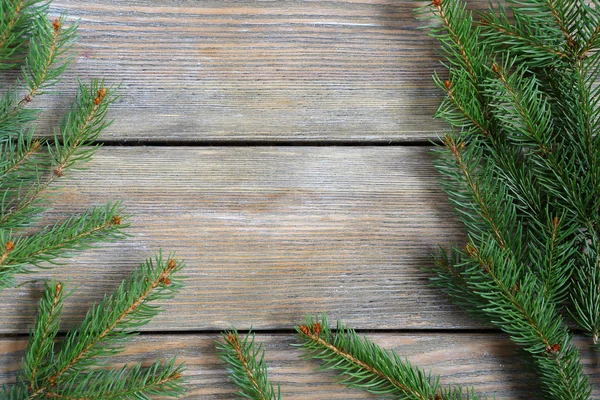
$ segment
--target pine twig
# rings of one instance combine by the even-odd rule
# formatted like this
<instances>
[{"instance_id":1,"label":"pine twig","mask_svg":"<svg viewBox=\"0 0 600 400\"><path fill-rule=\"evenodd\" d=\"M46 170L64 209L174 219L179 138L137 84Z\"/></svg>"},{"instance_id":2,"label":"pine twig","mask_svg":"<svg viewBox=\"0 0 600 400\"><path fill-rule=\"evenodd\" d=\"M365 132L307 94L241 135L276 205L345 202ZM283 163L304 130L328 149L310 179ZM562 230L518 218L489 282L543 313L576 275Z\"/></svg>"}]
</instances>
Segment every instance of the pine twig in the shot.
<instances>
[{"instance_id":1,"label":"pine twig","mask_svg":"<svg viewBox=\"0 0 600 400\"><path fill-rule=\"evenodd\" d=\"M170 257L164 260L160 253L153 262L150 258L144 263L110 296L106 297L89 311L80 326L69 331L61 346L60 350L53 358L52 368L26 399L32 400L44 396L51 397L61 395L69 396L72 390L94 393L100 391L100 382L90 379L95 376L99 378L107 375L98 376L86 369L96 363L99 357L105 357L113 355L120 351L123 341L131 337L131 331L146 324L159 312L158 308L148 303L171 298L181 287L181 282L174 275L183 268L183 263ZM165 367L169 372L165 374L157 370L146 378L141 379L142 370L134 368L132 374L126 381L147 382L150 377L162 377L147 387L153 390L163 389L161 393L168 396L175 396L182 391L179 383L181 379L180 367L173 368L171 363ZM109 382L102 382L102 389L111 390ZM107 372L107 374L116 374L116 372Z\"/></svg>"},{"instance_id":2,"label":"pine twig","mask_svg":"<svg viewBox=\"0 0 600 400\"><path fill-rule=\"evenodd\" d=\"M296 327L303 348L306 352L306 357L316 359L322 362L322 370L332 369L337 371L341 379L340 383L352 387L365 390L376 395L391 396L398 399L423 400L474 400L481 399L471 390L466 390L459 387L442 387L439 383L439 377L426 372L410 364L407 360L403 360L394 352L388 352L372 342L365 338L360 338L355 331L338 322L336 332L330 329L326 316L318 318L307 317L305 323Z\"/></svg>"},{"instance_id":3,"label":"pine twig","mask_svg":"<svg viewBox=\"0 0 600 400\"><path fill-rule=\"evenodd\" d=\"M45 289L43 293L39 308L37 312L36 323L31 332L23 364L23 375L28 384L29 392L34 392L38 389L38 385L47 376L48 372L52 367L49 361L54 351L54 341L58 332L64 297L63 285L59 282L45 283Z\"/></svg>"},{"instance_id":4,"label":"pine twig","mask_svg":"<svg viewBox=\"0 0 600 400\"><path fill-rule=\"evenodd\" d=\"M237 394L242 397L255 400L281 400L281 394L279 388L276 390L269 380L266 363L264 361L264 352L261 345L255 347L254 343L255 339L255 335L250 331L243 340L240 340L237 330L233 330L224 333L221 341L217 341L217 349L219 356L228 367L229 377L239 390Z\"/></svg>"}]
</instances>

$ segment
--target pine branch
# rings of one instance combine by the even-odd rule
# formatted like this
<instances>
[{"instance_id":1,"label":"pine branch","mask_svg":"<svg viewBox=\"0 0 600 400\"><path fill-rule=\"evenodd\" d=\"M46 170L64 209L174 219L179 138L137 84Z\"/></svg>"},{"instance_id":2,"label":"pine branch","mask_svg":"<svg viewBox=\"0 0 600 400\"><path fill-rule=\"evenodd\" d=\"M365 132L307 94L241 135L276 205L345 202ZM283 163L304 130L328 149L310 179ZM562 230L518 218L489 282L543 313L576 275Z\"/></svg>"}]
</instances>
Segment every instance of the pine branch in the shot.
<instances>
[{"instance_id":1,"label":"pine branch","mask_svg":"<svg viewBox=\"0 0 600 400\"><path fill-rule=\"evenodd\" d=\"M133 330L145 325L159 312L159 308L149 303L170 298L181 288L181 283L173 276L183 268L182 263L172 258L164 260L159 253L154 262L150 259L143 263L111 296L106 297L89 311L80 326L69 331L53 361L52 368L45 378L27 398L34 399L44 396L68 395L75 387L88 388L90 384L86 378L86 369L98 362L98 358L104 358L115 354L121 350L123 341L131 337ZM172 370L173 374L166 374L173 379L163 382L157 381L153 388L162 387L169 390L178 387L175 382L181 378L178 370ZM130 379L136 378L139 382L140 375L133 374Z\"/></svg>"},{"instance_id":2,"label":"pine branch","mask_svg":"<svg viewBox=\"0 0 600 400\"><path fill-rule=\"evenodd\" d=\"M76 38L76 23L64 29L64 16L51 22L44 16L39 15L32 18L32 28L33 33L30 38L28 52L23 69L23 80L28 89L28 93L20 99L13 90L9 90L2 98L0 102L0 139L5 139L21 132L24 124L33 121L37 113L24 107L38 94L42 94L43 90L57 83L61 74L65 71L71 61L71 57L66 54L71 48Z\"/></svg>"},{"instance_id":3,"label":"pine branch","mask_svg":"<svg viewBox=\"0 0 600 400\"><path fill-rule=\"evenodd\" d=\"M32 27L35 20L46 14L48 6L47 1L15 0L2 1L0 5L0 69L14 69L18 64L19 59L23 56Z\"/></svg>"},{"instance_id":4,"label":"pine branch","mask_svg":"<svg viewBox=\"0 0 600 400\"><path fill-rule=\"evenodd\" d=\"M45 289L42 296L36 318L36 323L30 334L23 365L23 378L29 382L29 392L34 392L38 389L39 385L46 377L52 368L50 361L54 352L54 340L59 331L60 315L62 311L64 296L63 287L61 283L52 282L45 284Z\"/></svg>"},{"instance_id":5,"label":"pine branch","mask_svg":"<svg viewBox=\"0 0 600 400\"><path fill-rule=\"evenodd\" d=\"M74 376L71 381L64 383L65 390L61 392L50 390L45 394L48 399L79 400L102 400L119 399L123 400L132 399L150 400L152 395L177 398L185 392L182 384L184 366L175 364L175 358L166 363L162 363L157 360L152 366L145 368L139 363L131 367L125 366L119 369L97 370L91 370Z\"/></svg>"},{"instance_id":6,"label":"pine branch","mask_svg":"<svg viewBox=\"0 0 600 400\"><path fill-rule=\"evenodd\" d=\"M442 388L439 384L439 378L411 365L408 361L403 360L394 352L390 353L365 338L360 338L355 331L338 322L336 332L332 331L329 327L327 319L324 315L320 318L314 318L308 317L304 324L299 325L296 329L308 358L312 358L323 362L321 369L332 369L338 371L341 379L340 383L352 387L365 390L376 395L392 396L398 399L422 400L479 399L471 390L467 390L457 387Z\"/></svg>"},{"instance_id":7,"label":"pine branch","mask_svg":"<svg viewBox=\"0 0 600 400\"><path fill-rule=\"evenodd\" d=\"M264 361L264 352L261 344L257 347L254 346L255 335L251 332L241 341L236 330L223 333L223 341L217 341L217 351L220 358L228 367L229 376L232 381L239 389L238 395L245 398L256 400L266 400L281 399L280 390L273 387L268 378L267 367Z\"/></svg>"},{"instance_id":8,"label":"pine branch","mask_svg":"<svg viewBox=\"0 0 600 400\"><path fill-rule=\"evenodd\" d=\"M92 157L99 146L94 144L100 134L111 123L105 121L108 106L117 98L112 94L112 90L106 89L102 81L93 80L88 87L80 83L77 97L72 107L63 120L59 131L55 133L54 145L49 148L51 162L53 166L53 172L45 181L40 182L23 195L15 197L19 200L3 202L1 209L0 226L8 229L26 226L30 223L32 216L44 210L38 206L43 199L42 193L57 179L64 176L67 171L80 166Z\"/></svg>"},{"instance_id":9,"label":"pine branch","mask_svg":"<svg viewBox=\"0 0 600 400\"><path fill-rule=\"evenodd\" d=\"M126 237L122 230L128 226L123 223L127 217L123 212L120 203L114 203L101 207L96 207L80 215L74 215L65 221L51 226L37 233L24 237L12 237L6 234L1 235L3 251L0 255L0 288L7 285L15 274L28 272L28 266L43 268L45 264L56 264L59 257L68 257L72 251L86 249L92 247L95 242L116 240Z\"/></svg>"},{"instance_id":10,"label":"pine branch","mask_svg":"<svg viewBox=\"0 0 600 400\"><path fill-rule=\"evenodd\" d=\"M540 295L540 285L536 276L527 272L520 278L518 265L503 256L503 252L494 241L481 241L485 244L480 249L471 244L467 246L466 253L475 262L468 271L470 288L489 301L490 305L483 310L498 327L509 334L514 342L524 347L526 351L532 354L539 369L541 379L546 391L554 398L566 400L587 399L591 391L588 380L583 371L576 347L570 343L571 337L560 315L555 308L555 304Z\"/></svg>"},{"instance_id":11,"label":"pine branch","mask_svg":"<svg viewBox=\"0 0 600 400\"><path fill-rule=\"evenodd\" d=\"M44 89L56 83L71 61L71 57L67 55L75 41L76 37L77 23L65 28L64 25L65 17L63 16L51 22L46 18L34 18L34 35L32 35L29 45L29 53L23 70L24 80L29 88L29 92L20 103L21 106L31 101L33 97Z\"/></svg>"}]
</instances>

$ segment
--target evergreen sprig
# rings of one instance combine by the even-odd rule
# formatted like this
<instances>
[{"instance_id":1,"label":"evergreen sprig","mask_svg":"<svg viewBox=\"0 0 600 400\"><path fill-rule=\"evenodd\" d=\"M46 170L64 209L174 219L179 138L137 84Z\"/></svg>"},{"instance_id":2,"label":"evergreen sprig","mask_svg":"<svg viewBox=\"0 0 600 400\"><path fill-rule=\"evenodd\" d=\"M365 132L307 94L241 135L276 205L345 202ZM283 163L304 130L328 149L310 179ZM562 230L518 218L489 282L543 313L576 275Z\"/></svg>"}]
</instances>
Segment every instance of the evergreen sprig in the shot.
<instances>
[{"instance_id":1,"label":"evergreen sprig","mask_svg":"<svg viewBox=\"0 0 600 400\"><path fill-rule=\"evenodd\" d=\"M240 397L256 400L281 400L281 394L279 388L275 389L273 385L268 378L267 366L264 360L264 352L260 344L257 348L254 344L255 340L255 334L250 331L242 341L238 333L235 329L223 333L222 340L216 342L217 351L222 361L227 365L228 369L229 377L239 390L237 393Z\"/></svg>"},{"instance_id":2,"label":"evergreen sprig","mask_svg":"<svg viewBox=\"0 0 600 400\"><path fill-rule=\"evenodd\" d=\"M321 370L334 370L338 372L340 377L340 383L352 387L362 389L374 394L398 399L423 400L476 400L482 398L475 395L472 389L465 389L457 386L449 387L443 387L439 382L439 377L414 366L408 360L404 360L394 352L388 352L365 337L361 337L352 329L338 321L336 331L332 330L325 315L316 318L308 317L304 323L296 327L303 348L306 352L306 357L318 360L322 362Z\"/></svg>"},{"instance_id":3,"label":"evergreen sprig","mask_svg":"<svg viewBox=\"0 0 600 400\"><path fill-rule=\"evenodd\" d=\"M69 256L70 252L77 250L82 250L90 247L100 240L105 241L123 239L125 235L122 229L128 225L123 223L125 217L123 215L124 210L118 202L101 207L96 207L80 215L75 215L62 222L47 227L40 231L28 236L19 236L13 237L9 234L3 235L4 231L0 231L0 248L5 249L0 256L0 289L12 286L14 274L31 272L31 267L45 268L45 266L59 263L58 258Z\"/></svg>"},{"instance_id":4,"label":"evergreen sprig","mask_svg":"<svg viewBox=\"0 0 600 400\"><path fill-rule=\"evenodd\" d=\"M12 0L0 2L0 15L4 16L0 20L0 69L13 69L19 65L26 51L26 44L35 23L41 18L46 15L48 4L48 0Z\"/></svg>"},{"instance_id":5,"label":"evergreen sprig","mask_svg":"<svg viewBox=\"0 0 600 400\"><path fill-rule=\"evenodd\" d=\"M124 342L135 334L135 330L146 324L159 312L160 308L149 303L171 298L181 286L180 280L175 275L183 268L183 263L170 257L165 260L160 253L154 261L150 259L143 264L109 296L90 309L81 324L68 332L56 351L54 341L58 332L60 312L63 305L65 287L60 283L53 282L47 285L41 300L36 323L32 331L23 364L23 371L14 388L4 388L6 398L33 399L61 398L68 399L144 399L153 394L175 397L182 393L182 365L176 365L174 359L164 362L157 362L147 369L140 364L118 369L95 370L90 367L101 365L107 358L122 351Z\"/></svg>"},{"instance_id":6,"label":"evergreen sprig","mask_svg":"<svg viewBox=\"0 0 600 400\"><path fill-rule=\"evenodd\" d=\"M64 28L64 16L51 21L43 12L45 6L40 9L38 2L21 1L22 5L18 12L25 14L32 13L28 19L30 28L23 38L27 44L27 54L22 67L22 77L18 82L18 86L24 86L27 92L24 96L20 97L17 90L10 88L5 92L0 101L0 141L4 141L21 133L25 125L35 120L38 112L27 107L36 95L42 94L44 90L56 84L59 80L60 76L66 69L72 60L69 52L76 39L77 23ZM6 4L8 0L1 3Z\"/></svg>"}]
</instances>

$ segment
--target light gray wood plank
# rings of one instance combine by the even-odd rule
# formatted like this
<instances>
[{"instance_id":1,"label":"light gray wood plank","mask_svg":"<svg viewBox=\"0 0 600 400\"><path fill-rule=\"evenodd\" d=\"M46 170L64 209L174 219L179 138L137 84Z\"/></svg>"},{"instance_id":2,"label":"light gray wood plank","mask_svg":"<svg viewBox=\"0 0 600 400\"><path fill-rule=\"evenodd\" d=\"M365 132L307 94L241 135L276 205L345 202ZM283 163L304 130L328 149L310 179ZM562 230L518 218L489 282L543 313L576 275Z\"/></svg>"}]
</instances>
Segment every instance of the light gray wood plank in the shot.
<instances>
[{"instance_id":1,"label":"light gray wood plank","mask_svg":"<svg viewBox=\"0 0 600 400\"><path fill-rule=\"evenodd\" d=\"M160 248L175 252L188 263L184 274L188 276L185 290L167 305L167 310L147 330L197 330L229 328L232 324L241 329L290 327L307 313L328 312L358 328L459 328L479 326L452 306L438 289L428 287L428 274L420 269L431 264L431 255L442 245L464 245L460 229L439 187L428 149L413 147L250 147L226 148L114 147L100 150L88 170L65 177L63 190L55 197L56 207L48 216L52 221L95 204L103 204L111 200L122 200L133 215L129 239L80 254L64 266L25 279L53 276L77 288L65 307L65 327L80 320L89 306L115 287L139 262ZM0 292L0 332L25 333L32 322L41 283Z\"/></svg>"},{"instance_id":2,"label":"light gray wood plank","mask_svg":"<svg viewBox=\"0 0 600 400\"><path fill-rule=\"evenodd\" d=\"M438 45L420 27L425 23L417 20L414 11L419 4L413 1L348 0L332 1L199 1L189 0L175 1L55 0L52 7L53 14L67 13L71 20L80 19L81 26L76 61L56 90L60 95L41 98L34 103L49 111L42 121L43 131L55 125L73 97L76 78L105 77L109 82L122 83L121 98L114 106L110 116L117 122L103 134L102 139L124 141L152 140L211 141L413 141L436 137L442 129L441 123L431 119L439 100L431 78L435 69L443 71L436 53Z\"/></svg>"},{"instance_id":3,"label":"light gray wood plank","mask_svg":"<svg viewBox=\"0 0 600 400\"><path fill-rule=\"evenodd\" d=\"M490 334L451 334L421 333L417 334L366 334L370 339L387 349L392 349L416 365L440 375L442 384L460 384L472 386L479 395L495 396L499 400L539 399L539 394L533 382L534 374L523 367L526 360L506 336ZM123 354L110 362L116 365L131 364L137 362L151 363L157 358L165 359L175 356L187 365L188 392L185 399L196 399L213 400L234 398L235 388L228 382L225 370L215 353L214 340L219 336L205 335L143 335L130 343ZM348 389L336 384L335 374L315 371L316 362L300 360L301 351L291 345L298 342L292 335L272 335L258 334L256 342L264 345L271 381L280 384L284 399L320 400L325 399L360 399L379 398L360 391ZM13 381L26 344L24 340L0 339L0 384ZM600 393L599 356L588 349L589 340L580 337L575 341L581 350L582 361L594 387L593 398L597 398Z\"/></svg>"}]
</instances>

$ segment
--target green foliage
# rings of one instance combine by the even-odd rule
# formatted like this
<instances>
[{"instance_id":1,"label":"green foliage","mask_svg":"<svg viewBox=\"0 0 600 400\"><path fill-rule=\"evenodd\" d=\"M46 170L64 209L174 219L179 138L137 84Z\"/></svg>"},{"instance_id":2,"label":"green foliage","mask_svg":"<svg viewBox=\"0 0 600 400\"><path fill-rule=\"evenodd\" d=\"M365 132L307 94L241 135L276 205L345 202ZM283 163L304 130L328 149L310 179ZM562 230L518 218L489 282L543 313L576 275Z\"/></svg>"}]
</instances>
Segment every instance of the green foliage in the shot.
<instances>
[{"instance_id":1,"label":"green foliage","mask_svg":"<svg viewBox=\"0 0 600 400\"><path fill-rule=\"evenodd\" d=\"M98 135L110 124L105 120L108 107L115 99L114 90L95 78L88 85L80 82L77 97L51 140L36 137L33 124L39 112L29 107L36 97L55 84L71 61L70 50L76 35L76 23L66 28L64 16L51 22L46 15L48 3L44 1L18 0L0 0L0 70L21 68L22 76L13 87L6 88L0 100L0 276L0 290L15 286L19 275L61 263L75 251L86 249L101 241L124 239L127 216L120 202L94 207L82 213L40 228L39 223L52 199L49 195L55 183L71 171L82 167L96 152ZM148 399L153 395L176 397L183 393L183 366L173 359L144 367L140 364L113 369L100 368L109 358L123 350L124 342L135 334L135 330L148 323L160 310L153 302L171 298L182 286L176 275L184 265L170 256L164 260L161 253L153 260L147 260L109 296L105 297L90 309L81 324L67 332L62 341L59 334L61 313L67 290L61 282L45 283L35 324L31 330L22 368L15 384L0 389L0 399Z\"/></svg>"},{"instance_id":2,"label":"green foliage","mask_svg":"<svg viewBox=\"0 0 600 400\"><path fill-rule=\"evenodd\" d=\"M338 321L336 331L331 330L327 319L324 315L319 318L308 317L305 323L296 327L301 344L306 353L307 358L315 359L322 362L321 370L334 370L339 373L340 383L352 387L362 389L377 395L399 399L416 400L443 399L452 400L456 399L473 400L482 399L473 393L471 389L467 390L459 387L443 387L439 383L439 377L426 372L410 364L409 360L404 360L394 352L388 352L365 337L361 337L353 330Z\"/></svg>"},{"instance_id":3,"label":"green foliage","mask_svg":"<svg viewBox=\"0 0 600 400\"><path fill-rule=\"evenodd\" d=\"M436 115L452 127L443 139L444 147L439 149L436 164L443 177L442 184L466 229L468 236L465 247L442 254L437 263L435 284L443 288L457 304L489 321L510 335L511 339L530 353L537 367L546 398L559 399L588 399L591 389L561 311L567 307L581 328L590 334L596 343L600 327L600 248L600 140L598 136L600 125L600 92L596 84L600 69L599 54L600 2L509 0L481 14L476 22L463 0L435 0L422 11L434 15L431 32L441 43L449 78L434 77L436 84L446 95Z\"/></svg>"},{"instance_id":4,"label":"green foliage","mask_svg":"<svg viewBox=\"0 0 600 400\"><path fill-rule=\"evenodd\" d=\"M217 341L216 345L219 356L228 368L229 377L239 390L237 393L240 397L256 400L268 400L281 399L281 395L279 389L275 390L272 384L269 382L266 364L264 360L264 352L261 345L255 348L254 343L255 335L250 331L243 340L240 340L237 330L234 330L223 333L222 341Z\"/></svg>"},{"instance_id":5,"label":"green foliage","mask_svg":"<svg viewBox=\"0 0 600 400\"><path fill-rule=\"evenodd\" d=\"M178 396L183 392L182 381L182 365L175 365L175 359L164 363L157 362L149 368L144 368L139 364L118 369L99 370L91 368L100 365L105 359L122 351L124 342L134 334L135 330L149 322L161 310L148 303L171 298L182 285L174 275L184 266L173 258L164 259L159 254L155 261L148 260L117 288L115 292L90 309L80 325L70 330L60 344L59 350L55 351L54 340L58 332L60 311L65 297L63 284L57 283L47 284L41 301L36 323L32 331L23 364L23 370L17 385L11 389L6 389L5 396L10 397L12 390L26 393L26 399L65 398L106 399L110 398L129 399L145 398L149 395Z\"/></svg>"},{"instance_id":6,"label":"green foliage","mask_svg":"<svg viewBox=\"0 0 600 400\"><path fill-rule=\"evenodd\" d=\"M0 15L4 16L0 20L0 69L13 69L18 66L27 52L26 43L37 22L46 14L48 3L46 0L14 0L0 2Z\"/></svg>"}]
</instances>

